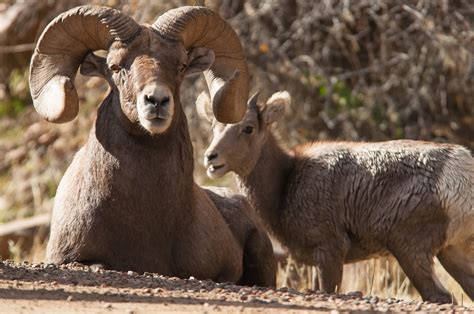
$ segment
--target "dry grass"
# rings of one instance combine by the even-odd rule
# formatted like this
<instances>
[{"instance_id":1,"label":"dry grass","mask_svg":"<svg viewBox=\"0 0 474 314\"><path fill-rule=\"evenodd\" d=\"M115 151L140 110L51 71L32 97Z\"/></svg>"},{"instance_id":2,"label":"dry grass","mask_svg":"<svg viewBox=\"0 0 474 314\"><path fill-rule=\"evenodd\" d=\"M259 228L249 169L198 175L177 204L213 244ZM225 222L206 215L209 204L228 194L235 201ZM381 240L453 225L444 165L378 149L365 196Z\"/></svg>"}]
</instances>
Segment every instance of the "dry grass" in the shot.
<instances>
[{"instance_id":1,"label":"dry grass","mask_svg":"<svg viewBox=\"0 0 474 314\"><path fill-rule=\"evenodd\" d=\"M382 298L408 299L421 300L420 296L396 261L393 257L384 257L345 265L344 269L343 281L337 292L344 293L359 291L366 295L375 295ZM278 268L277 285L280 287L289 287L304 291L309 289L314 291L314 281L316 278L316 272L314 267L304 265L295 261L289 256L285 265L279 263ZM436 260L435 265L435 271L440 280L448 291L457 299L459 303L462 301L464 305L473 306L474 302L470 301L456 281L452 278Z\"/></svg>"}]
</instances>

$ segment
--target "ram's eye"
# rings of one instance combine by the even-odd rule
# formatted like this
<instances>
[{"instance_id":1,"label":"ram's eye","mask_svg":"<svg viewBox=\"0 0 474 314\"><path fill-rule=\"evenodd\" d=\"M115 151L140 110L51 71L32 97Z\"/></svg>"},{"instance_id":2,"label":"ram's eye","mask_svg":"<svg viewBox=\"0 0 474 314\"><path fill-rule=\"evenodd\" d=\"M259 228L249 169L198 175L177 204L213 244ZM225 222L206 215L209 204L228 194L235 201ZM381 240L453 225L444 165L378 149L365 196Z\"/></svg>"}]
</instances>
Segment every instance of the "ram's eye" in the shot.
<instances>
[{"instance_id":1,"label":"ram's eye","mask_svg":"<svg viewBox=\"0 0 474 314\"><path fill-rule=\"evenodd\" d=\"M253 132L254 128L255 127L250 126L246 126L243 130L244 133L251 134Z\"/></svg>"},{"instance_id":2,"label":"ram's eye","mask_svg":"<svg viewBox=\"0 0 474 314\"><path fill-rule=\"evenodd\" d=\"M121 67L119 65L115 64L111 64L109 67L109 69L115 73L119 72L121 69Z\"/></svg>"},{"instance_id":3,"label":"ram's eye","mask_svg":"<svg viewBox=\"0 0 474 314\"><path fill-rule=\"evenodd\" d=\"M179 67L179 72L182 74L186 71L187 67L187 65L185 64L181 64Z\"/></svg>"}]
</instances>

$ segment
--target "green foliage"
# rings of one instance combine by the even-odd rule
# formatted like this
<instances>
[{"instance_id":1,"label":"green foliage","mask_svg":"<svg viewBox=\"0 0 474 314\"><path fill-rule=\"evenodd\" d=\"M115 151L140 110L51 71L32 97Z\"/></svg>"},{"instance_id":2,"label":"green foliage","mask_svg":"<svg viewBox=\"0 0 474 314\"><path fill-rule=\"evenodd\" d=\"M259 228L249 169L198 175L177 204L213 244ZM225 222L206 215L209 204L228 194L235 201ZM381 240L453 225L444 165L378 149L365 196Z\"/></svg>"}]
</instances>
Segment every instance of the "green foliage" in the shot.
<instances>
[{"instance_id":1,"label":"green foliage","mask_svg":"<svg viewBox=\"0 0 474 314\"><path fill-rule=\"evenodd\" d=\"M52 198L55 196L57 188L59 184L60 183L55 181L57 180L51 179L47 181L47 192L48 198Z\"/></svg>"},{"instance_id":2,"label":"green foliage","mask_svg":"<svg viewBox=\"0 0 474 314\"><path fill-rule=\"evenodd\" d=\"M10 75L8 84L10 92L10 97L4 99L0 99L0 118L5 117L14 117L18 115L31 102L29 91L28 82L28 70L14 69Z\"/></svg>"},{"instance_id":3,"label":"green foliage","mask_svg":"<svg viewBox=\"0 0 474 314\"><path fill-rule=\"evenodd\" d=\"M312 89L316 89L318 95L323 98L330 97L331 105L329 114L335 115L339 113L360 107L362 104L360 96L353 92L349 86L345 82L334 77L329 79L326 77L318 75L313 75L309 73L305 73L301 80L303 84Z\"/></svg>"},{"instance_id":4,"label":"green foliage","mask_svg":"<svg viewBox=\"0 0 474 314\"><path fill-rule=\"evenodd\" d=\"M336 105L340 111L354 109L360 107L362 104L358 95L354 94L350 88L346 84L344 81L336 80L333 86L333 92L332 96Z\"/></svg>"},{"instance_id":5,"label":"green foliage","mask_svg":"<svg viewBox=\"0 0 474 314\"><path fill-rule=\"evenodd\" d=\"M12 97L12 98L5 100L0 100L0 118L5 117L14 117L18 115L27 105L27 103L23 100L16 97Z\"/></svg>"}]
</instances>

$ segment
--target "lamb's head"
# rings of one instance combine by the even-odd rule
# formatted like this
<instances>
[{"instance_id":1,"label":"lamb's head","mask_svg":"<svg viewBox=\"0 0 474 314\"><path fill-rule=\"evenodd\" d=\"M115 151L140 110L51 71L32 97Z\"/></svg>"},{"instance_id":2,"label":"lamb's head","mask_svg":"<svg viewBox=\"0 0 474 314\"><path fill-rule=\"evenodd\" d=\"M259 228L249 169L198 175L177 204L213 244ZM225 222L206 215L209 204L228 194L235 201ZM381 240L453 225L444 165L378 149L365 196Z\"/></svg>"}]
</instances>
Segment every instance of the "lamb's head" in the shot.
<instances>
[{"instance_id":1,"label":"lamb's head","mask_svg":"<svg viewBox=\"0 0 474 314\"><path fill-rule=\"evenodd\" d=\"M210 107L210 101L205 93L201 93L196 102L199 114L212 122L213 140L204 155L204 163L207 168L207 174L212 178L220 177L229 171L233 171L239 175L246 176L253 170L260 156L262 148L266 141L271 131L270 126L282 117L286 107L290 102L290 96L288 92L284 91L273 94L264 105L257 104L258 95L256 94L248 100L247 110L242 121L236 124L225 124L217 121L211 116Z\"/></svg>"},{"instance_id":2,"label":"lamb's head","mask_svg":"<svg viewBox=\"0 0 474 314\"><path fill-rule=\"evenodd\" d=\"M78 97L73 83L77 70L81 65L81 72L86 75L97 75L105 78L120 101L115 102L126 119L121 119L126 123L144 130L149 134L159 134L165 132L172 123L176 112L182 109L179 98L180 85L185 76L194 73L204 71L211 97L213 113L218 121L229 123L239 122L245 111L245 104L248 93L248 71L242 48L236 34L224 20L211 10L203 7L183 7L169 11L162 15L150 26L141 26L120 11L104 7L87 5L72 9L60 15L50 23L41 36L31 62L30 75L30 86L36 111L48 121L59 123L71 121L78 114ZM106 58L97 57L91 53L98 50L107 50Z\"/></svg>"}]
</instances>

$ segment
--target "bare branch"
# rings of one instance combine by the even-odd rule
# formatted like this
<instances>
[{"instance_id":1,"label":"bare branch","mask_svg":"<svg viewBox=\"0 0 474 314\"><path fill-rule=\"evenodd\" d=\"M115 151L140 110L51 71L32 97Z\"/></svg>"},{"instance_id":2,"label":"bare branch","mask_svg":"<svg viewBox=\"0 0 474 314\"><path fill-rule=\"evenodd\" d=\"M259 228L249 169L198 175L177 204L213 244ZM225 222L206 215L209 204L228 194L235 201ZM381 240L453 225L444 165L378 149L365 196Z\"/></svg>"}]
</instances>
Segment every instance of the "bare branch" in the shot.
<instances>
[{"instance_id":1,"label":"bare branch","mask_svg":"<svg viewBox=\"0 0 474 314\"><path fill-rule=\"evenodd\" d=\"M27 44L22 44L11 46L0 46L0 53L6 54L11 53L16 53L32 51L34 50L36 44L34 43L25 43Z\"/></svg>"}]
</instances>

